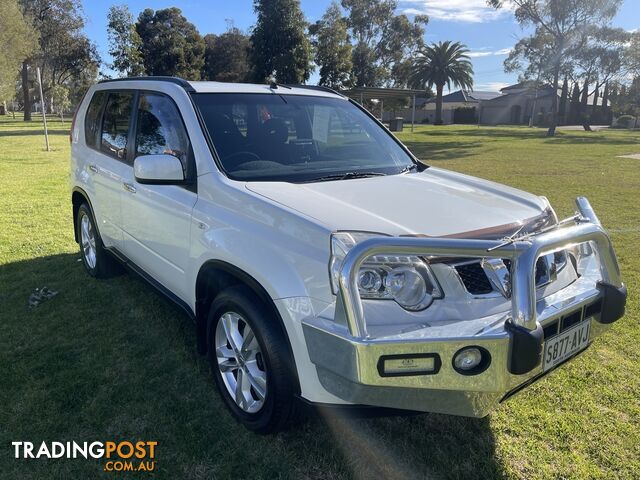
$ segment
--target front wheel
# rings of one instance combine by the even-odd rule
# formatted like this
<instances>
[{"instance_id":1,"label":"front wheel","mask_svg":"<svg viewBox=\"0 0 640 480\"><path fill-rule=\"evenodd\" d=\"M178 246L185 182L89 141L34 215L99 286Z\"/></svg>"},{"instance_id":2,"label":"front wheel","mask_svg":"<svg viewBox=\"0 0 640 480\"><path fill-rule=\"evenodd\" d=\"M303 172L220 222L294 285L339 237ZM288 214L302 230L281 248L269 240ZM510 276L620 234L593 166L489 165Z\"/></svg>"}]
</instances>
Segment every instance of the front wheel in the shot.
<instances>
[{"instance_id":1,"label":"front wheel","mask_svg":"<svg viewBox=\"0 0 640 480\"><path fill-rule=\"evenodd\" d=\"M208 320L209 359L215 381L226 405L237 420L253 432L266 434L286 429L299 415L300 407L296 398L297 380L295 369L284 334L276 319L267 314L268 310L250 289L243 286L233 286L221 292L212 303Z\"/></svg>"}]
</instances>

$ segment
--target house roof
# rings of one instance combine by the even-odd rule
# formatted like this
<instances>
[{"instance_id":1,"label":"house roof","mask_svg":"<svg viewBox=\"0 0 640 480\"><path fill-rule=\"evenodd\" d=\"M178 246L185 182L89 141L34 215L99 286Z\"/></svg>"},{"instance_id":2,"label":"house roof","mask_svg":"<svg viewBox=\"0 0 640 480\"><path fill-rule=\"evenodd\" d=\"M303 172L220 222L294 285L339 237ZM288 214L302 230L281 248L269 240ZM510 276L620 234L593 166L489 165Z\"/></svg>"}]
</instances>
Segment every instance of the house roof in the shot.
<instances>
[{"instance_id":1,"label":"house roof","mask_svg":"<svg viewBox=\"0 0 640 480\"><path fill-rule=\"evenodd\" d=\"M481 100L490 100L492 99L500 96L500 93L487 91L472 91L474 92L469 92L469 95L473 98L480 101Z\"/></svg>"},{"instance_id":2,"label":"house roof","mask_svg":"<svg viewBox=\"0 0 640 480\"><path fill-rule=\"evenodd\" d=\"M488 100L500 96L499 93L483 91L474 91L458 90L442 97L443 103L476 103L482 100ZM425 103L435 103L436 99L432 98Z\"/></svg>"},{"instance_id":3,"label":"house roof","mask_svg":"<svg viewBox=\"0 0 640 480\"><path fill-rule=\"evenodd\" d=\"M535 82L521 82L521 83L502 89L503 94L487 99L482 99L493 104L512 104L522 97L528 97L532 99L535 97L539 99L548 97L553 95L554 91L553 87L547 84L536 86ZM587 105L594 105L594 94L588 95ZM597 100L597 105L603 105L603 98L600 96ZM563 90L559 89L555 92L560 99ZM607 102L608 107L611 102Z\"/></svg>"},{"instance_id":4,"label":"house roof","mask_svg":"<svg viewBox=\"0 0 640 480\"><path fill-rule=\"evenodd\" d=\"M425 96L426 94L425 90L421 89L388 88L372 87L357 87L349 90L344 90L340 92L342 94L353 99L359 100L360 98L368 100L371 99L399 98L404 98L416 96L416 97Z\"/></svg>"},{"instance_id":5,"label":"house roof","mask_svg":"<svg viewBox=\"0 0 640 480\"><path fill-rule=\"evenodd\" d=\"M535 81L528 80L530 81L526 81L520 82L516 84L505 87L500 90L502 92L510 92L514 90L530 89L528 88L534 89L536 85Z\"/></svg>"}]
</instances>

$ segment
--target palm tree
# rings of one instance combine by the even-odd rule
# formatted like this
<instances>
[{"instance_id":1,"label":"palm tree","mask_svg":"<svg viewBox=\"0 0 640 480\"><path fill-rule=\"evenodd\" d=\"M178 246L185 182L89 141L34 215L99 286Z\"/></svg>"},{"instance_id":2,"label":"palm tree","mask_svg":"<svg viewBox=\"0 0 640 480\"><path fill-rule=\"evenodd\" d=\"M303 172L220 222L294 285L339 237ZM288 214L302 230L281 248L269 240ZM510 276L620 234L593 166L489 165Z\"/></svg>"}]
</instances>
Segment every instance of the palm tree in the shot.
<instances>
[{"instance_id":1,"label":"palm tree","mask_svg":"<svg viewBox=\"0 0 640 480\"><path fill-rule=\"evenodd\" d=\"M413 88L429 88L436 85L436 117L435 124L439 125L443 123L442 118L442 105L443 89L445 85L450 89L451 85L463 89L471 89L473 85L473 68L469 59L467 47L459 42L445 41L422 47L414 60L409 82Z\"/></svg>"}]
</instances>

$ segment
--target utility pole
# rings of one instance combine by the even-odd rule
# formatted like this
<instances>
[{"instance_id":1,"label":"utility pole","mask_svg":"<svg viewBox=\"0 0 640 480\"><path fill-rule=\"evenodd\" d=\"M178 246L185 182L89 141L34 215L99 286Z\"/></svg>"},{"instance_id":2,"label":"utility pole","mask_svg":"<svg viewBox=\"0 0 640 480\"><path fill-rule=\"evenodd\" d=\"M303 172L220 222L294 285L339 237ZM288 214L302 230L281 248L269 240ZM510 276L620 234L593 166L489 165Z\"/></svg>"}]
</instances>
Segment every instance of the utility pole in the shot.
<instances>
[{"instance_id":1,"label":"utility pole","mask_svg":"<svg viewBox=\"0 0 640 480\"><path fill-rule=\"evenodd\" d=\"M40 67L37 67L37 78L39 86L39 90L41 103L41 108L42 112L44 129L45 137L46 150L50 152L47 124L46 117L46 113L44 100L42 86Z\"/></svg>"}]
</instances>

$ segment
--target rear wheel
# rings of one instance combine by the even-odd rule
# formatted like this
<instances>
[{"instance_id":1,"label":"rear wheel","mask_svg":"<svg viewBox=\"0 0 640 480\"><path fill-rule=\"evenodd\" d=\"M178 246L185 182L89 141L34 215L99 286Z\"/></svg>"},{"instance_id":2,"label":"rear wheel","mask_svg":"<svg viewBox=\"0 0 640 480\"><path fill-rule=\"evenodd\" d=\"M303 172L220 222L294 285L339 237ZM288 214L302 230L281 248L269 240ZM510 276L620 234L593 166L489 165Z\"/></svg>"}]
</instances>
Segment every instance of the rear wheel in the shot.
<instances>
[{"instance_id":1,"label":"rear wheel","mask_svg":"<svg viewBox=\"0 0 640 480\"><path fill-rule=\"evenodd\" d=\"M99 278L106 278L120 272L121 270L117 262L104 247L98 231L91 211L87 204L85 202L79 207L76 222L77 236L80 246L82 260L87 272L92 276Z\"/></svg>"},{"instance_id":2,"label":"rear wheel","mask_svg":"<svg viewBox=\"0 0 640 480\"><path fill-rule=\"evenodd\" d=\"M211 305L208 321L209 358L214 378L225 404L237 420L252 431L265 434L286 429L299 416L300 406L295 395L298 389L297 378L288 345L278 321L267 314L268 310L249 288L242 286L234 286L225 290L218 295Z\"/></svg>"}]
</instances>

